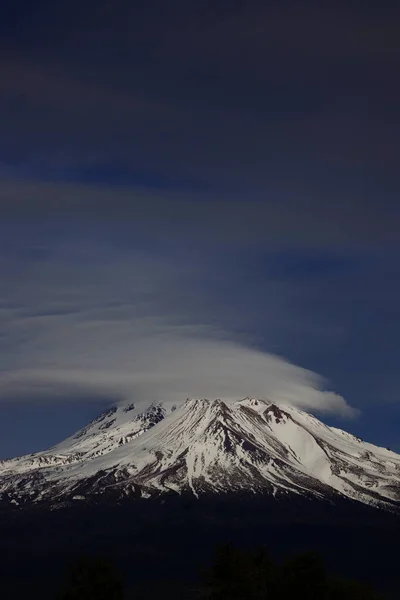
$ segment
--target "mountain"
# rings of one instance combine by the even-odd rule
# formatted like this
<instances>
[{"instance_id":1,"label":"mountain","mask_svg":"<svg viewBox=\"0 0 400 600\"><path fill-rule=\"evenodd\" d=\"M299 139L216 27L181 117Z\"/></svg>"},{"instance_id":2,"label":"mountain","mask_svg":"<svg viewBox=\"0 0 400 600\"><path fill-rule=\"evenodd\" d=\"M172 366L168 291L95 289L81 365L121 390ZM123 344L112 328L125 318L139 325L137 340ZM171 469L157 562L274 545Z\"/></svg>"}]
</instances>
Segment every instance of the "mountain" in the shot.
<instances>
[{"instance_id":1,"label":"mountain","mask_svg":"<svg viewBox=\"0 0 400 600\"><path fill-rule=\"evenodd\" d=\"M161 404L152 404L142 412L133 405L111 408L75 435L46 451L0 462L0 497L4 504L64 506L77 503L119 501L137 498L152 498L166 495L190 495L196 498L212 495L249 493L276 499L301 498L322 499L331 501L347 499L396 511L400 508L400 456L390 450L377 447L339 429L327 426L313 416L296 408L279 406L268 401L248 398L227 404L220 400L190 399L180 406L168 409Z\"/></svg>"}]
</instances>

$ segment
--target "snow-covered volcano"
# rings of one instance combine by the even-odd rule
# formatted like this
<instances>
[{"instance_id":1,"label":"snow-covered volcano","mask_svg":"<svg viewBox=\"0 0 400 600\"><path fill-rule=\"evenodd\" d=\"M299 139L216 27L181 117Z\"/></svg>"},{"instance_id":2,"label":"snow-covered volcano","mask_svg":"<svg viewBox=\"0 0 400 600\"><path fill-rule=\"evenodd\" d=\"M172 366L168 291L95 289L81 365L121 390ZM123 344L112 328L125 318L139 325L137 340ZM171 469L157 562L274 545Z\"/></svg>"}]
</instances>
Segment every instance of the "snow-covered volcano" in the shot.
<instances>
[{"instance_id":1,"label":"snow-covered volcano","mask_svg":"<svg viewBox=\"0 0 400 600\"><path fill-rule=\"evenodd\" d=\"M341 430L326 426L314 416L292 407L282 407L267 401L247 398L228 405L220 400L189 399L183 405L166 410L162 404L153 404L142 413L132 405L108 410L75 435L46 451L6 461L0 462L0 492L3 500L17 505L46 502L52 505L68 502L136 497L153 497L164 493L191 494L198 498L205 494L242 493L267 494L277 498L288 495L331 499L344 497L370 504L393 508L400 506L400 456L389 450L377 447Z\"/></svg>"}]
</instances>

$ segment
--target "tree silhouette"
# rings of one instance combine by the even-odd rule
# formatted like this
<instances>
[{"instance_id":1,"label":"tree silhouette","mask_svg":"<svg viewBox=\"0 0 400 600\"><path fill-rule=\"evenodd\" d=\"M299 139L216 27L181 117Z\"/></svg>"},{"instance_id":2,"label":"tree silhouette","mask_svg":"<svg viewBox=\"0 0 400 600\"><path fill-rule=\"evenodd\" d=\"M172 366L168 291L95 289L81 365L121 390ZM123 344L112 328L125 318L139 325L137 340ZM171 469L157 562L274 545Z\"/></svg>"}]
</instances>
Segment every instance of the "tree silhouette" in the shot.
<instances>
[{"instance_id":1,"label":"tree silhouette","mask_svg":"<svg viewBox=\"0 0 400 600\"><path fill-rule=\"evenodd\" d=\"M206 573L205 586L206 598L213 600L293 600L357 600L379 600L379 595L372 589L365 584L352 581L331 578L327 577L322 559L317 553L310 552L295 556L280 566L273 561L264 548L260 548L255 551L243 551L229 544L217 548L212 566Z\"/></svg>"},{"instance_id":2,"label":"tree silhouette","mask_svg":"<svg viewBox=\"0 0 400 600\"><path fill-rule=\"evenodd\" d=\"M217 547L213 564L206 576L206 582L211 591L210 596L213 600L224 600L228 598L234 600L239 600L248 595L249 567L249 562L246 555L239 549L236 548L231 544L221 546Z\"/></svg>"},{"instance_id":3,"label":"tree silhouette","mask_svg":"<svg viewBox=\"0 0 400 600\"><path fill-rule=\"evenodd\" d=\"M380 600L380 596L369 586L363 583L345 579L331 578L329 581L329 585L328 600L334 600L338 599L347 600Z\"/></svg>"},{"instance_id":4,"label":"tree silhouette","mask_svg":"<svg viewBox=\"0 0 400 600\"><path fill-rule=\"evenodd\" d=\"M71 564L66 574L65 580L58 596L58 600L122 600L124 593L123 579L113 563L105 559L98 558L94 559L83 558L72 563Z\"/></svg>"},{"instance_id":5,"label":"tree silhouette","mask_svg":"<svg viewBox=\"0 0 400 600\"><path fill-rule=\"evenodd\" d=\"M217 548L213 565L206 575L206 583L210 593L209 597L213 600L232 600L273 598L276 573L276 566L263 547L255 551L245 552L229 544Z\"/></svg>"},{"instance_id":6,"label":"tree silhouette","mask_svg":"<svg viewBox=\"0 0 400 600\"><path fill-rule=\"evenodd\" d=\"M327 582L325 570L321 557L317 553L309 552L292 558L286 562L280 570L280 597L284 600L290 600L295 597L299 599L312 600L324 600L327 593Z\"/></svg>"},{"instance_id":7,"label":"tree silhouette","mask_svg":"<svg viewBox=\"0 0 400 600\"><path fill-rule=\"evenodd\" d=\"M277 566L265 549L266 548L260 547L256 550L249 553L251 573L250 590L250 598L259 599L275 598L276 593L277 583Z\"/></svg>"}]
</instances>

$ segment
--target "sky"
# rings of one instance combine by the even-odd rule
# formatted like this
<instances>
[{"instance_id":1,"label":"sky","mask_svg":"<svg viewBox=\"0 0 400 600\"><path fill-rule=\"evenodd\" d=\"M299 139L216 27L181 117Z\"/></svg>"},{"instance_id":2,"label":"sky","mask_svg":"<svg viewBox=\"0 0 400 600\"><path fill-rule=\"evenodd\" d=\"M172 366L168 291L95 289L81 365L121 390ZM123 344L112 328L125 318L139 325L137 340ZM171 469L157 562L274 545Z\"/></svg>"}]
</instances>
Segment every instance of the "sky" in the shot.
<instances>
[{"instance_id":1,"label":"sky","mask_svg":"<svg viewBox=\"0 0 400 600\"><path fill-rule=\"evenodd\" d=\"M400 335L399 227L400 86L398 77L400 10L397 2L378 3L297 1L188 1L69 0L33 2L4 0L0 12L0 458L41 450L69 435L110 404L125 402L143 403L209 396L229 399L252 395L293 403L372 442L400 451L400 376L398 342Z\"/></svg>"}]
</instances>

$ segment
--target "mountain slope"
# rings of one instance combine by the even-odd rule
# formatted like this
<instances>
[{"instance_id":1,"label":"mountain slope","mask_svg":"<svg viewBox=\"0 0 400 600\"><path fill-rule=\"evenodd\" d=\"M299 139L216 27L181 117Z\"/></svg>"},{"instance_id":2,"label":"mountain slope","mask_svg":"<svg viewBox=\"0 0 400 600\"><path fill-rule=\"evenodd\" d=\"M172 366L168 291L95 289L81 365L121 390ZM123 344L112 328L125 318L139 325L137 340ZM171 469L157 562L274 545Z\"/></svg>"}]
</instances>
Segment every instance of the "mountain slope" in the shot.
<instances>
[{"instance_id":1,"label":"mountain slope","mask_svg":"<svg viewBox=\"0 0 400 600\"><path fill-rule=\"evenodd\" d=\"M327 426L311 415L291 407L281 407L266 401L248 398L228 405L220 400L189 400L178 408L168 411L160 404L154 404L142 413L133 406L110 409L78 433L47 451L0 463L0 491L3 499L15 504L48 502L53 505L78 500L118 500L129 497L152 497L165 493L187 493L198 497L205 494L239 493L267 494L277 498L290 495L324 499L346 498L393 509L400 505L400 456L362 441L348 433Z\"/></svg>"}]
</instances>

